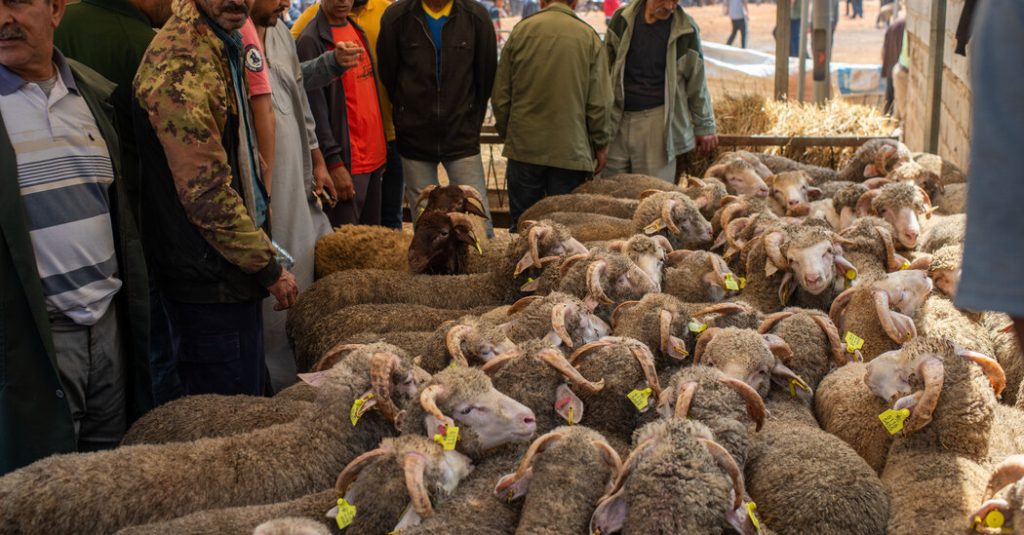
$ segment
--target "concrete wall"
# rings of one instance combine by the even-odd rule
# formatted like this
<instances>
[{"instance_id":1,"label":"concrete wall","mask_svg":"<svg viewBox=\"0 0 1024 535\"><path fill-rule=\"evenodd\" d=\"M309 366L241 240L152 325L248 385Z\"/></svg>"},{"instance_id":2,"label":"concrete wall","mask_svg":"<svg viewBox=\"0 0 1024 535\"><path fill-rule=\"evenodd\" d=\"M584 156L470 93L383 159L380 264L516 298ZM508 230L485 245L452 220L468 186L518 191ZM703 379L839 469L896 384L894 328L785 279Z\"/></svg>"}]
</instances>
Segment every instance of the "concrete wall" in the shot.
<instances>
[{"instance_id":1,"label":"concrete wall","mask_svg":"<svg viewBox=\"0 0 1024 535\"><path fill-rule=\"evenodd\" d=\"M944 58L938 154L966 169L969 159L970 122L972 94L970 84L970 67L968 58L954 54L956 29L965 1L961 0L948 0L945 27ZM931 11L936 0L906 0L907 10L907 30L909 34L910 78L908 90L907 119L905 123L905 141L912 150L923 151L925 147L927 112L928 57L930 46L930 29ZM971 52L970 44L967 50Z\"/></svg>"}]
</instances>

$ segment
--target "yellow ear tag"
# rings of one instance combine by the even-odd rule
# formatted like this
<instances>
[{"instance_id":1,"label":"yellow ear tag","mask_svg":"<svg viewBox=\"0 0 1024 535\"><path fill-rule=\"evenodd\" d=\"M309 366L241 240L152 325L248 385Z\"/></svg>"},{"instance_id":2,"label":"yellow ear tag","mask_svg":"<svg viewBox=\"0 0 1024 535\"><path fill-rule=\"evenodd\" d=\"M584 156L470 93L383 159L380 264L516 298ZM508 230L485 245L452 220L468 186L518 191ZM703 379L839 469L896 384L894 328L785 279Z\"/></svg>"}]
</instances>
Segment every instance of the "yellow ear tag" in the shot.
<instances>
[{"instance_id":1,"label":"yellow ear tag","mask_svg":"<svg viewBox=\"0 0 1024 535\"><path fill-rule=\"evenodd\" d=\"M478 255L482 256L482 251L479 240L475 240L475 246L478 253Z\"/></svg>"},{"instance_id":2,"label":"yellow ear tag","mask_svg":"<svg viewBox=\"0 0 1024 535\"><path fill-rule=\"evenodd\" d=\"M350 410L350 420L353 427L356 426L362 414L362 409L367 402L375 396L372 392L355 400Z\"/></svg>"},{"instance_id":3,"label":"yellow ear tag","mask_svg":"<svg viewBox=\"0 0 1024 535\"><path fill-rule=\"evenodd\" d=\"M417 217L422 214L425 210L425 205L424 207L420 207L418 211Z\"/></svg>"},{"instance_id":4,"label":"yellow ear tag","mask_svg":"<svg viewBox=\"0 0 1024 535\"><path fill-rule=\"evenodd\" d=\"M656 219L646 226L645 226L643 230L645 234L652 234L656 233L666 226L665 225L660 218L656 218Z\"/></svg>"},{"instance_id":5,"label":"yellow ear tag","mask_svg":"<svg viewBox=\"0 0 1024 535\"><path fill-rule=\"evenodd\" d=\"M797 397L796 388L807 391L807 392L811 392L810 387L799 378L791 378L789 381L789 390L792 397Z\"/></svg>"},{"instance_id":6,"label":"yellow ear tag","mask_svg":"<svg viewBox=\"0 0 1024 535\"><path fill-rule=\"evenodd\" d=\"M888 409L880 414L879 418L883 425L890 434L894 435L902 430L904 422L910 415L909 409L902 409L898 411L892 409Z\"/></svg>"},{"instance_id":7,"label":"yellow ear tag","mask_svg":"<svg viewBox=\"0 0 1024 535\"><path fill-rule=\"evenodd\" d=\"M688 324L688 329L692 332L697 334L701 333L709 327L707 325L696 321L697 320L691 320Z\"/></svg>"},{"instance_id":8,"label":"yellow ear tag","mask_svg":"<svg viewBox=\"0 0 1024 535\"><path fill-rule=\"evenodd\" d=\"M436 434L433 438L434 441L442 445L444 450L449 451L454 450L458 440L459 428L456 426L446 426L444 435Z\"/></svg>"},{"instance_id":9,"label":"yellow ear tag","mask_svg":"<svg viewBox=\"0 0 1024 535\"><path fill-rule=\"evenodd\" d=\"M627 398L633 403L637 410L643 412L648 408L649 403L649 399L653 392L652 388L649 387L641 390L636 389L627 394Z\"/></svg>"},{"instance_id":10,"label":"yellow ear tag","mask_svg":"<svg viewBox=\"0 0 1024 535\"><path fill-rule=\"evenodd\" d=\"M728 273L724 275L725 285L726 289L732 291L737 291L740 289L740 285L737 282L734 277L732 273Z\"/></svg>"},{"instance_id":11,"label":"yellow ear tag","mask_svg":"<svg viewBox=\"0 0 1024 535\"><path fill-rule=\"evenodd\" d=\"M900 268L900 270L907 270L909 269L911 265L910 262L906 261L904 261Z\"/></svg>"},{"instance_id":12,"label":"yellow ear tag","mask_svg":"<svg viewBox=\"0 0 1024 535\"><path fill-rule=\"evenodd\" d=\"M337 502L338 512L335 519L339 529L344 529L351 524L356 514L356 507L350 504L343 498L339 498Z\"/></svg>"},{"instance_id":13,"label":"yellow ear tag","mask_svg":"<svg viewBox=\"0 0 1024 535\"><path fill-rule=\"evenodd\" d=\"M567 422L569 426L574 425L575 422L574 417L574 409L572 405L568 405L570 406L567 409Z\"/></svg>"},{"instance_id":14,"label":"yellow ear tag","mask_svg":"<svg viewBox=\"0 0 1024 535\"><path fill-rule=\"evenodd\" d=\"M673 349L680 355L684 358L689 356L689 353L685 346L678 344L674 344Z\"/></svg>"},{"instance_id":15,"label":"yellow ear tag","mask_svg":"<svg viewBox=\"0 0 1024 535\"><path fill-rule=\"evenodd\" d=\"M1005 518L1002 512L994 509L987 514L984 520L985 525L990 528L1002 528L1005 522Z\"/></svg>"},{"instance_id":16,"label":"yellow ear tag","mask_svg":"<svg viewBox=\"0 0 1024 535\"><path fill-rule=\"evenodd\" d=\"M745 507L752 524L758 533L762 533L761 525L757 517L755 512L756 508L756 503L751 501L747 503Z\"/></svg>"},{"instance_id":17,"label":"yellow ear tag","mask_svg":"<svg viewBox=\"0 0 1024 535\"><path fill-rule=\"evenodd\" d=\"M857 275L856 271L852 269L848 269L845 274L845 276L848 280L852 281L856 279Z\"/></svg>"},{"instance_id":18,"label":"yellow ear tag","mask_svg":"<svg viewBox=\"0 0 1024 535\"><path fill-rule=\"evenodd\" d=\"M847 352L852 354L856 351L862 348L865 342L864 340L855 334L849 331L848 330L843 341L846 343L846 348Z\"/></svg>"},{"instance_id":19,"label":"yellow ear tag","mask_svg":"<svg viewBox=\"0 0 1024 535\"><path fill-rule=\"evenodd\" d=\"M740 289L744 289L746 285L746 278L744 277L739 277L739 285Z\"/></svg>"}]
</instances>

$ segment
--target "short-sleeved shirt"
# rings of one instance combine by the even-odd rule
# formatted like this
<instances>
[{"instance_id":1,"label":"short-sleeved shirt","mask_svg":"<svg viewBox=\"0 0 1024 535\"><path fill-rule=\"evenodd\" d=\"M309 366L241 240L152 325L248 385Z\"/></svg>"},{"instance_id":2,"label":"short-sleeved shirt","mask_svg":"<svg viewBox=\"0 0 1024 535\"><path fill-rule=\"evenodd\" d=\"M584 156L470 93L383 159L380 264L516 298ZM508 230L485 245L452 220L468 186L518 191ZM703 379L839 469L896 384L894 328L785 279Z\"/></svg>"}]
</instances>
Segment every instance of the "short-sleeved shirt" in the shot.
<instances>
[{"instance_id":1,"label":"short-sleeved shirt","mask_svg":"<svg viewBox=\"0 0 1024 535\"><path fill-rule=\"evenodd\" d=\"M386 163L386 144L374 72L369 54L363 41L351 24L340 26L331 26L332 37L335 42L345 41L359 43L364 49L364 53L360 55L360 62L358 66L348 69L339 77L344 86L351 152L350 174L370 173Z\"/></svg>"},{"instance_id":2,"label":"short-sleeved shirt","mask_svg":"<svg viewBox=\"0 0 1024 535\"><path fill-rule=\"evenodd\" d=\"M240 30L244 49L244 63L249 90L249 98L270 94L272 91L267 70L264 51L256 29L252 21L248 19Z\"/></svg>"},{"instance_id":3,"label":"short-sleeved shirt","mask_svg":"<svg viewBox=\"0 0 1024 535\"><path fill-rule=\"evenodd\" d=\"M672 19L659 20L651 24L646 23L641 13L637 18L633 31L625 63L624 74L624 111L641 111L663 106L665 97L665 76L668 42L671 30Z\"/></svg>"},{"instance_id":4,"label":"short-sleeved shirt","mask_svg":"<svg viewBox=\"0 0 1024 535\"><path fill-rule=\"evenodd\" d=\"M744 9L744 0L727 0L728 14L731 20L741 20L746 18L746 13Z\"/></svg>"}]
</instances>

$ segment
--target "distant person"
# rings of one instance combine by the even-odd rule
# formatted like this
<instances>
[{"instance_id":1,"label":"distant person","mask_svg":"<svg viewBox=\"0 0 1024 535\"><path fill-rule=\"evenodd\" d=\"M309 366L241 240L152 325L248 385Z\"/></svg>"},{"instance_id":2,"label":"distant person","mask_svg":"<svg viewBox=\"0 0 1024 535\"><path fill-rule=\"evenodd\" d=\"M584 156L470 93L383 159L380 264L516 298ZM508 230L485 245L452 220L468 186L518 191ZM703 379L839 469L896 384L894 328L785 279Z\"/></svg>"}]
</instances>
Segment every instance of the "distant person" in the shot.
<instances>
[{"instance_id":1,"label":"distant person","mask_svg":"<svg viewBox=\"0 0 1024 535\"><path fill-rule=\"evenodd\" d=\"M426 186L438 184L438 165L443 166L451 183L473 187L481 193L485 210L489 214L487 189L480 151L480 134L497 66L497 39L493 23L486 8L475 0L406 0L389 5L383 16L377 46L380 80L386 89L394 110L397 145L401 156L407 196L410 206ZM488 220L488 234L492 234L492 225Z\"/></svg>"},{"instance_id":2,"label":"distant person","mask_svg":"<svg viewBox=\"0 0 1024 535\"><path fill-rule=\"evenodd\" d=\"M747 40L749 15L747 5L747 0L725 0L725 5L726 13L729 17L731 21L732 29L726 44L731 46L738 32L741 37L741 48L747 48Z\"/></svg>"},{"instance_id":3,"label":"distant person","mask_svg":"<svg viewBox=\"0 0 1024 535\"><path fill-rule=\"evenodd\" d=\"M671 182L676 180L676 158L697 148L701 153L711 154L717 146L716 126L710 94L706 82L699 29L694 20L673 0L645 0L631 3L616 13L606 34L606 42L614 85L614 102L611 120L614 137L608 152L608 162L603 176L638 172Z\"/></svg>"},{"instance_id":4,"label":"distant person","mask_svg":"<svg viewBox=\"0 0 1024 535\"><path fill-rule=\"evenodd\" d=\"M853 0L853 12L852 19L860 18L864 18L863 0Z\"/></svg>"},{"instance_id":5,"label":"distant person","mask_svg":"<svg viewBox=\"0 0 1024 535\"><path fill-rule=\"evenodd\" d=\"M893 100L893 105L894 115L898 121L902 121L906 119L906 113L907 105L906 101L909 81L909 58L908 33L904 31L899 55L891 73L891 81L894 89Z\"/></svg>"},{"instance_id":6,"label":"distant person","mask_svg":"<svg viewBox=\"0 0 1024 535\"><path fill-rule=\"evenodd\" d=\"M1018 342L1024 347L1024 288L1015 283L1024 273L1021 250L1024 246L1024 214L1019 201L1024 197L1024 184L1021 180L1021 171L1024 167L1024 155L1019 142L1024 138L1024 88L1020 67L1024 62L1024 4L1018 0L989 0L981 3L974 26L971 59L971 84L973 99L970 178L967 205L967 223L962 276L955 302L958 307L973 310L992 310L1006 313L1012 317Z\"/></svg>"},{"instance_id":7,"label":"distant person","mask_svg":"<svg viewBox=\"0 0 1024 535\"><path fill-rule=\"evenodd\" d=\"M897 64L902 50L903 36L905 29L906 19L901 17L894 22L885 32L882 51L882 75L887 81L886 88L884 112L890 114L894 112L893 108L895 91L894 87L893 70Z\"/></svg>"},{"instance_id":8,"label":"distant person","mask_svg":"<svg viewBox=\"0 0 1024 535\"><path fill-rule=\"evenodd\" d=\"M788 0L791 2L790 15L790 38L789 57L799 57L800 36L802 0ZM787 0L778 0L780 2ZM808 28L811 26L808 23Z\"/></svg>"},{"instance_id":9,"label":"distant person","mask_svg":"<svg viewBox=\"0 0 1024 535\"><path fill-rule=\"evenodd\" d=\"M605 18L605 24L607 28L607 26L615 12L620 8L621 4L620 0L604 0L603 4L602 6Z\"/></svg>"},{"instance_id":10,"label":"distant person","mask_svg":"<svg viewBox=\"0 0 1024 535\"><path fill-rule=\"evenodd\" d=\"M883 23L886 28L889 27L893 18L896 14L894 11L895 5L893 0L881 0L880 3L879 12L875 24L876 28L881 28Z\"/></svg>"},{"instance_id":11,"label":"distant person","mask_svg":"<svg viewBox=\"0 0 1024 535\"><path fill-rule=\"evenodd\" d=\"M503 50L497 73L492 99L497 131L505 139L504 154L508 159L507 175L511 224L510 230L515 232L521 213L545 196L568 193L602 168L611 136L609 117L612 99L612 86L605 49L595 30L574 13L576 0L541 0L542 10L517 24ZM558 42L558 53L552 53L551 45Z\"/></svg>"}]
</instances>

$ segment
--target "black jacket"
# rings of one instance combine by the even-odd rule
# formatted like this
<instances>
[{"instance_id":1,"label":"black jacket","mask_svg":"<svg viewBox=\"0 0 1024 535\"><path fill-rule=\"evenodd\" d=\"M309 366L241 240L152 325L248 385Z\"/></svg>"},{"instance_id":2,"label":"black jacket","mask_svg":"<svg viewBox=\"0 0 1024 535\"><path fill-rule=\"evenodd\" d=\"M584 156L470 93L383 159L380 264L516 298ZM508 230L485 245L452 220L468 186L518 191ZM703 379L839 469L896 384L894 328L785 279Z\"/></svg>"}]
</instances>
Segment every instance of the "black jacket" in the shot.
<instances>
[{"instance_id":1,"label":"black jacket","mask_svg":"<svg viewBox=\"0 0 1024 535\"><path fill-rule=\"evenodd\" d=\"M436 71L435 49L420 0L399 0L387 8L382 18L377 44L379 77L391 100L398 151L404 157L415 160L439 162L472 156L479 153L479 137L497 66L496 36L487 9L474 0L454 0L450 15L442 30L440 85Z\"/></svg>"}]
</instances>

